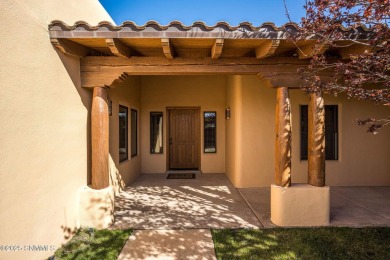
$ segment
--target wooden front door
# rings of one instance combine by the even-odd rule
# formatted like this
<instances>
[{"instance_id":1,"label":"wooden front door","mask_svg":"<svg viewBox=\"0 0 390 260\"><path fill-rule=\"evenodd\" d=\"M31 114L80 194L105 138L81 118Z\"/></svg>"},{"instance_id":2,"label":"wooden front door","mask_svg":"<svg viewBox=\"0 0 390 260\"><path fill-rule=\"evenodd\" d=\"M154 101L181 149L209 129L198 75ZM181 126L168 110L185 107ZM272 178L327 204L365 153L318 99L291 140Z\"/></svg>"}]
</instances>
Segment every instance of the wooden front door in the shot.
<instances>
[{"instance_id":1,"label":"wooden front door","mask_svg":"<svg viewBox=\"0 0 390 260\"><path fill-rule=\"evenodd\" d=\"M199 169L200 147L200 128L199 109L195 108L170 108L169 110L169 150L169 169Z\"/></svg>"}]
</instances>

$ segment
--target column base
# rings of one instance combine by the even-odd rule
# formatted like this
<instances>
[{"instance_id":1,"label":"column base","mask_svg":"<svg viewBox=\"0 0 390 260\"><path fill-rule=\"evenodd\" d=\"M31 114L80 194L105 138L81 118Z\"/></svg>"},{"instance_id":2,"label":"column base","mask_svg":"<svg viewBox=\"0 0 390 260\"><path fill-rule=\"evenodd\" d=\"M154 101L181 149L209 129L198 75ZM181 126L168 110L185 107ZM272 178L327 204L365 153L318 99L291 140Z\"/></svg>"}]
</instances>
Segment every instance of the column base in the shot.
<instances>
[{"instance_id":1,"label":"column base","mask_svg":"<svg viewBox=\"0 0 390 260\"><path fill-rule=\"evenodd\" d=\"M80 194L79 216L80 222L80 226L85 227L90 227L99 229L103 229L109 227L114 221L114 190L112 186L110 186L104 189L96 190L89 188L91 187L86 186L81 189Z\"/></svg>"},{"instance_id":2,"label":"column base","mask_svg":"<svg viewBox=\"0 0 390 260\"><path fill-rule=\"evenodd\" d=\"M293 184L292 186L287 188L274 185L271 185L271 221L275 224L279 226L303 227L306 226L325 226L329 225L330 209L330 192L329 187L316 187L306 184Z\"/></svg>"}]
</instances>

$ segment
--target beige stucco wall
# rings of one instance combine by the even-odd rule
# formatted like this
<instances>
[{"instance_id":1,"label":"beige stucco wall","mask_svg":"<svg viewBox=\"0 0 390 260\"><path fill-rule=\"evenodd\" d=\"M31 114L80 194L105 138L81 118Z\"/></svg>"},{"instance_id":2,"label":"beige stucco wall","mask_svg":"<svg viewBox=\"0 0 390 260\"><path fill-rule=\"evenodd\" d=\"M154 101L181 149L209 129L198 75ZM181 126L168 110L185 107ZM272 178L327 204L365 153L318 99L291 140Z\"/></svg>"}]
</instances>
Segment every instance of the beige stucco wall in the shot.
<instances>
[{"instance_id":1,"label":"beige stucco wall","mask_svg":"<svg viewBox=\"0 0 390 260\"><path fill-rule=\"evenodd\" d=\"M260 80L254 76L228 76L226 87L226 107L230 106L232 117L226 124L226 174L236 187L268 186L273 183L274 165L274 137L276 92L268 86L266 82ZM339 104L339 150L340 156L338 161L326 161L326 185L346 186L359 185L373 186L390 185L390 128L384 128L379 135L374 136L366 133L364 128L356 126L354 119L359 118L376 117L381 118L388 116L389 109L366 101L349 100L343 96L337 97L325 95L325 104ZM308 104L309 97L299 90L291 90L290 94L292 107L293 140L292 145L292 182L297 183L307 183L307 161L300 161L300 124L299 105Z\"/></svg>"},{"instance_id":2,"label":"beige stucco wall","mask_svg":"<svg viewBox=\"0 0 390 260\"><path fill-rule=\"evenodd\" d=\"M339 160L335 161L326 161L326 184L337 186L385 186L390 185L390 127L383 128L378 135L374 135L366 133L366 128L362 127L358 127L354 121L357 118L365 119L370 117L385 118L389 115L390 109L380 105L376 105L368 101L359 101L355 99L348 99L343 95L336 97L329 95L324 96L325 105L339 105ZM299 105L308 104L309 97L298 90L290 91L292 108L293 126L293 134L292 151L293 155L292 166L292 182L306 182L307 178L307 161L300 161L299 155L300 149L300 144Z\"/></svg>"},{"instance_id":3,"label":"beige stucco wall","mask_svg":"<svg viewBox=\"0 0 390 260\"><path fill-rule=\"evenodd\" d=\"M226 93L226 106L231 108L231 119L226 121L226 174L236 187L245 187L268 186L272 183L273 177L274 147L273 144L274 123L274 106L276 95L273 89L270 88L265 81L261 81L255 76L236 76L227 76Z\"/></svg>"},{"instance_id":4,"label":"beige stucco wall","mask_svg":"<svg viewBox=\"0 0 390 260\"><path fill-rule=\"evenodd\" d=\"M201 171L205 173L221 173L225 172L225 123L224 115L225 103L225 77L221 76L143 76L141 86L141 142L143 149L141 150L142 164L142 173L164 173L166 170L167 121L166 108L187 106L200 107L202 118L204 111L217 111L217 153L213 154L203 152L203 131L201 131ZM150 154L150 112L157 112L159 111L163 112L164 154ZM203 129L203 118L201 121L201 129Z\"/></svg>"},{"instance_id":5,"label":"beige stucco wall","mask_svg":"<svg viewBox=\"0 0 390 260\"><path fill-rule=\"evenodd\" d=\"M87 183L87 129L91 95L89 91L80 88L79 65L78 59L65 56L54 51L49 39L48 25L52 20L60 19L70 24L81 19L95 25L102 20L112 20L97 0L76 1L2 0L0 4L0 86L1 90L0 101L0 189L0 245L53 245L57 249L69 234L65 228L72 230L78 225L78 199L79 189ZM15 252L0 251L0 259L40 259L50 256L54 251L32 252L27 251Z\"/></svg>"},{"instance_id":6,"label":"beige stucco wall","mask_svg":"<svg viewBox=\"0 0 390 260\"><path fill-rule=\"evenodd\" d=\"M110 161L111 181L114 185L116 193L125 186L122 184L130 185L141 172L141 157L140 153L141 149L140 138L140 117L141 113L140 98L140 90L141 84L140 77L129 77L126 81L116 88L109 90L108 97L112 102L112 114L109 118ZM129 159L120 163L119 160L119 105L127 106L129 115L128 114L129 126L128 132L129 148ZM137 156L131 157L131 129L130 125L131 119L131 109L137 110L138 120L137 118L138 126L138 151Z\"/></svg>"}]
</instances>

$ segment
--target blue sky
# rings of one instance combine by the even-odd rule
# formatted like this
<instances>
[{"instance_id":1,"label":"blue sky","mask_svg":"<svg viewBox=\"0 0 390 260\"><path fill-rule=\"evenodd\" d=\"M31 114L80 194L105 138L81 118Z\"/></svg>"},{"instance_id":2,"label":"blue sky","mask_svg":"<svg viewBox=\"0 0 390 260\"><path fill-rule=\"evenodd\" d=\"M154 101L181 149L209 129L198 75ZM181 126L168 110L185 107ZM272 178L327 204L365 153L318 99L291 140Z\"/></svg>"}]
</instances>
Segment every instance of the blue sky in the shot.
<instances>
[{"instance_id":1,"label":"blue sky","mask_svg":"<svg viewBox=\"0 0 390 260\"><path fill-rule=\"evenodd\" d=\"M110 0L99 0L118 26L124 21L132 21L140 25L145 23L150 20L154 20L163 25L167 24L171 21L178 20L187 25L191 25L194 21L202 21L209 25L213 25L219 21L225 21L232 25L236 25L244 21L250 21L254 26L258 26L265 22L274 22L278 27L288 22L285 12L283 0L200 0L195 1L177 0L120 0L116 1ZM305 0L287 0L287 4L292 20L299 23L301 17L305 14L303 7Z\"/></svg>"}]
</instances>

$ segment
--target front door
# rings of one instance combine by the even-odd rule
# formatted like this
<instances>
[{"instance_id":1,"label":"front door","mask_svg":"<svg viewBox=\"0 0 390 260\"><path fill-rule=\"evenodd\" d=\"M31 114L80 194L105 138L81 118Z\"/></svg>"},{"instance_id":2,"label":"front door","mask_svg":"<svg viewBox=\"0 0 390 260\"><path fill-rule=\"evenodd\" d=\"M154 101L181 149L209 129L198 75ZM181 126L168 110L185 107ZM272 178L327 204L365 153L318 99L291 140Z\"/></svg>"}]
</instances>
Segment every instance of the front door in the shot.
<instances>
[{"instance_id":1,"label":"front door","mask_svg":"<svg viewBox=\"0 0 390 260\"><path fill-rule=\"evenodd\" d=\"M199 108L169 108L169 145L169 169L199 169L200 135L200 129Z\"/></svg>"}]
</instances>

